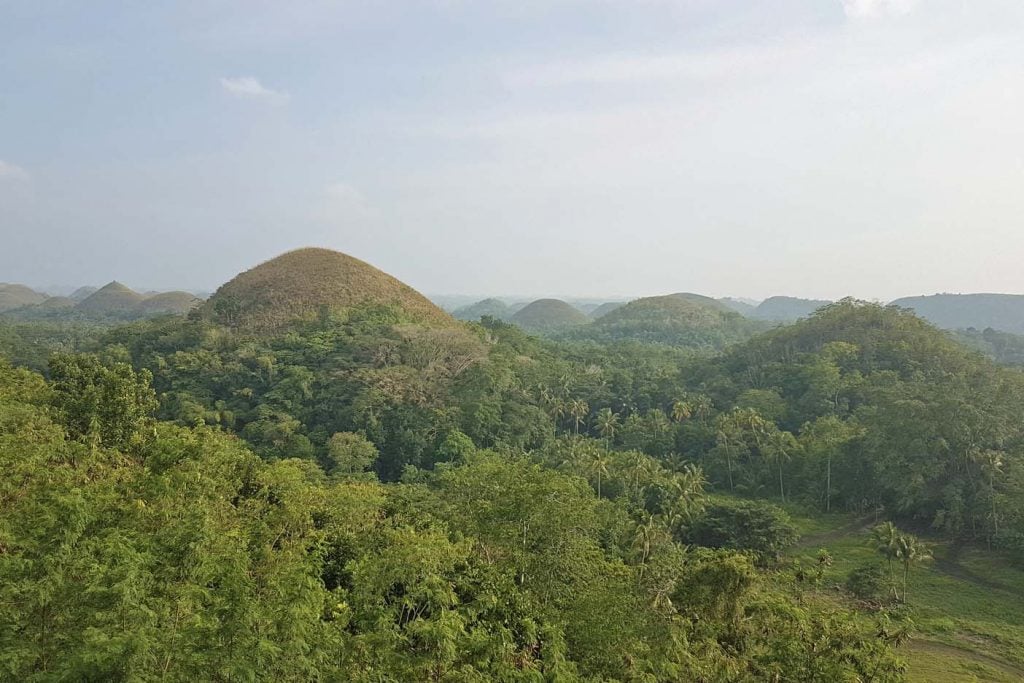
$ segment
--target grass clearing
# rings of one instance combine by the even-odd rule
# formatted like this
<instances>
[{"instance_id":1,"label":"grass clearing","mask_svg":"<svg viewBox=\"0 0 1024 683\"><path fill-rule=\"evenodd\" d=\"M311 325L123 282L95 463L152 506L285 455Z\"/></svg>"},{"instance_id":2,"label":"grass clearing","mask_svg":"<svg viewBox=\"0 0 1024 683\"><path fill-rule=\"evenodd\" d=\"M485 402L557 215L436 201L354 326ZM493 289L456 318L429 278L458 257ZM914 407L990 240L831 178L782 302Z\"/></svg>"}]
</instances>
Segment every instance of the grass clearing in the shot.
<instances>
[{"instance_id":1,"label":"grass clearing","mask_svg":"<svg viewBox=\"0 0 1024 683\"><path fill-rule=\"evenodd\" d=\"M935 558L928 563L912 567L908 580L908 610L916 626L914 639L902 650L910 665L908 676L909 681L995 682L1024 680L1024 571L997 554L980 549L957 546L947 542L930 542ZM847 515L814 515L791 507L789 511L803 535L802 542L788 554L808 566L814 566L819 548L826 548L833 557L833 564L825 572L823 591L840 600L849 600L842 588L850 571L863 563L881 561L870 544L867 530L875 520ZM899 583L902 579L902 569L894 566Z\"/></svg>"}]
</instances>

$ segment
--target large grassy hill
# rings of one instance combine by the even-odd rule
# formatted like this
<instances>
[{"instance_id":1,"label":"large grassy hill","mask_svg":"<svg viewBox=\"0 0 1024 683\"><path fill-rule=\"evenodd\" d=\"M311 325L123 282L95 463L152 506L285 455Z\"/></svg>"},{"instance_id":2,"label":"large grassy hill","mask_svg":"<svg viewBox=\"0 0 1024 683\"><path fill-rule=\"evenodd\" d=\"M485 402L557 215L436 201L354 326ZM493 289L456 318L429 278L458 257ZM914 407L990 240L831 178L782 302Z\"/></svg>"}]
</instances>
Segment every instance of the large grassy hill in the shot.
<instances>
[{"instance_id":1,"label":"large grassy hill","mask_svg":"<svg viewBox=\"0 0 1024 683\"><path fill-rule=\"evenodd\" d=\"M488 298L469 305L458 308L453 312L453 316L460 320L473 321L477 321L482 317L487 316L502 320L507 320L511 317L513 312L507 304L499 299L493 298Z\"/></svg>"},{"instance_id":2,"label":"large grassy hill","mask_svg":"<svg viewBox=\"0 0 1024 683\"><path fill-rule=\"evenodd\" d=\"M556 299L540 299L529 304L518 311L511 317L511 321L526 330L541 333L561 331L576 326L585 324L590 321L586 314L563 301Z\"/></svg>"},{"instance_id":3,"label":"large grassy hill","mask_svg":"<svg viewBox=\"0 0 1024 683\"><path fill-rule=\"evenodd\" d=\"M202 303L201 299L187 292L181 291L170 291L147 297L136 306L136 311L145 316L167 313L178 314L185 314Z\"/></svg>"},{"instance_id":4,"label":"large grassy hill","mask_svg":"<svg viewBox=\"0 0 1024 683\"><path fill-rule=\"evenodd\" d=\"M117 281L113 281L91 294L76 305L76 309L83 312L105 314L127 313L134 310L146 298Z\"/></svg>"},{"instance_id":5,"label":"large grassy hill","mask_svg":"<svg viewBox=\"0 0 1024 683\"><path fill-rule=\"evenodd\" d=\"M573 338L607 342L631 340L705 349L718 349L750 337L760 327L757 323L748 320L715 300L697 295L680 293L634 300L605 314L586 327L573 332Z\"/></svg>"},{"instance_id":6,"label":"large grassy hill","mask_svg":"<svg viewBox=\"0 0 1024 683\"><path fill-rule=\"evenodd\" d=\"M39 304L46 300L46 295L35 291L23 285L18 284L0 283L0 311L6 311L26 306Z\"/></svg>"},{"instance_id":7,"label":"large grassy hill","mask_svg":"<svg viewBox=\"0 0 1024 683\"><path fill-rule=\"evenodd\" d=\"M204 307L205 314L223 323L252 330L271 330L280 328L295 320L312 318L324 310L335 312L366 305L379 305L399 308L410 320L445 325L451 324L452 318L417 291L393 277L358 259L336 251L317 248L305 248L286 253L240 274L219 288Z\"/></svg>"}]
</instances>

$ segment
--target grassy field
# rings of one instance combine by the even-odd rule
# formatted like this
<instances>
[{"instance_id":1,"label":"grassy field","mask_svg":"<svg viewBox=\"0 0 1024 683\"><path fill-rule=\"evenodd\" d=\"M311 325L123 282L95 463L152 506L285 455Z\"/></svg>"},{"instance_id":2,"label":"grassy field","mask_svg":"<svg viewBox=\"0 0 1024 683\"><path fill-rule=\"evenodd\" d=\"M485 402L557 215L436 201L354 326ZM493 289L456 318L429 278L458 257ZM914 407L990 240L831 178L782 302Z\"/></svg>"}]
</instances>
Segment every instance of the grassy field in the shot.
<instances>
[{"instance_id":1,"label":"grassy field","mask_svg":"<svg viewBox=\"0 0 1024 683\"><path fill-rule=\"evenodd\" d=\"M909 577L907 610L915 623L915 636L902 650L909 663L909 680L916 682L987 682L1024 681L1024 572L996 554L977 548L954 545L947 542L931 542L934 560L912 569ZM872 517L856 517L836 514L812 516L795 509L789 509L803 536L800 543L789 555L809 565L814 564L819 548L826 548L833 557L833 564L826 572L823 593L831 599L848 600L841 588L850 570L877 557L869 542L869 530L876 520Z\"/></svg>"}]
</instances>

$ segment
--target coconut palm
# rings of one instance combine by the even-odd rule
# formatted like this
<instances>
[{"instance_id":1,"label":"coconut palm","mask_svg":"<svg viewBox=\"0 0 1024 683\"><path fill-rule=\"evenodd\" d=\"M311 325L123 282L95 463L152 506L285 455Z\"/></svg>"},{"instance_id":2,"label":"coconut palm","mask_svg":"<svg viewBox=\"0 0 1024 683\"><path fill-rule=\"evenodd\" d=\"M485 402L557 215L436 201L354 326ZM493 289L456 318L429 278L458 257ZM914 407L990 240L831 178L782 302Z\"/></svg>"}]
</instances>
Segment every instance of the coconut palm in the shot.
<instances>
[{"instance_id":1,"label":"coconut palm","mask_svg":"<svg viewBox=\"0 0 1024 683\"><path fill-rule=\"evenodd\" d=\"M606 444L606 448L610 448L611 442L617 432L619 424L619 415L607 407L600 410L597 414L595 419L595 423L599 433L605 440Z\"/></svg>"},{"instance_id":2,"label":"coconut palm","mask_svg":"<svg viewBox=\"0 0 1024 683\"><path fill-rule=\"evenodd\" d=\"M732 454L733 448L737 445L739 440L731 428L730 424L721 419L720 427L716 433L716 445L724 451L726 459L729 486L730 490L734 490L732 459Z\"/></svg>"},{"instance_id":3,"label":"coconut palm","mask_svg":"<svg viewBox=\"0 0 1024 683\"><path fill-rule=\"evenodd\" d=\"M549 412L557 427L558 423L566 416L568 409L567 404L562 400L556 397L553 397L548 406Z\"/></svg>"},{"instance_id":4,"label":"coconut palm","mask_svg":"<svg viewBox=\"0 0 1024 683\"><path fill-rule=\"evenodd\" d=\"M648 513L644 513L644 518L642 522L638 524L634 532L634 536L632 544L633 548L638 552L640 559L640 567L639 578L642 579L646 568L646 564L651 554L654 538L657 531L655 518Z\"/></svg>"},{"instance_id":5,"label":"coconut palm","mask_svg":"<svg viewBox=\"0 0 1024 683\"><path fill-rule=\"evenodd\" d=\"M700 420L702 424L706 424L707 419L709 418L713 410L713 403L709 396L699 394L690 400L692 410L692 414Z\"/></svg>"},{"instance_id":6,"label":"coconut palm","mask_svg":"<svg viewBox=\"0 0 1024 683\"><path fill-rule=\"evenodd\" d=\"M660 435L667 431L670 425L669 421L663 410L659 408L651 408L646 414L648 424L651 430Z\"/></svg>"},{"instance_id":7,"label":"coconut palm","mask_svg":"<svg viewBox=\"0 0 1024 683\"><path fill-rule=\"evenodd\" d=\"M908 592L907 583L909 571L912 565L921 563L932 559L932 553L926 545L914 536L908 534L899 536L896 545L896 556L903 565L903 602L906 603Z\"/></svg>"},{"instance_id":8,"label":"coconut palm","mask_svg":"<svg viewBox=\"0 0 1024 683\"><path fill-rule=\"evenodd\" d=\"M991 543L991 538L999 533L999 518L997 513L995 487L995 480L1003 474L1003 453L996 450L985 450L978 453L975 457L984 475L988 478L990 503L991 507L992 531L989 542Z\"/></svg>"},{"instance_id":9,"label":"coconut palm","mask_svg":"<svg viewBox=\"0 0 1024 683\"><path fill-rule=\"evenodd\" d=\"M789 432L772 427L767 434L765 447L766 453L777 465L780 496L782 503L786 503L783 476L783 464L790 459L793 451L797 448L796 438Z\"/></svg>"},{"instance_id":10,"label":"coconut palm","mask_svg":"<svg viewBox=\"0 0 1024 683\"><path fill-rule=\"evenodd\" d=\"M692 406L688 401L680 400L676 400L672 405L670 415L671 419L675 422L680 423L692 416Z\"/></svg>"},{"instance_id":11,"label":"coconut palm","mask_svg":"<svg viewBox=\"0 0 1024 683\"><path fill-rule=\"evenodd\" d=\"M573 418L575 434L579 435L579 428L589 411L589 406L586 401L579 399L573 399L568 406L568 413Z\"/></svg>"},{"instance_id":12,"label":"coconut palm","mask_svg":"<svg viewBox=\"0 0 1024 683\"><path fill-rule=\"evenodd\" d=\"M590 461L590 471L596 476L597 490L597 495L600 499L602 490L602 477L607 477L609 473L608 466L610 462L606 451L595 450Z\"/></svg>"},{"instance_id":13,"label":"coconut palm","mask_svg":"<svg viewBox=\"0 0 1024 683\"><path fill-rule=\"evenodd\" d=\"M639 499L641 491L640 479L648 474L652 471L653 460L641 451L634 451L629 454L629 468L628 472L631 476L633 480L633 491L635 499Z\"/></svg>"},{"instance_id":14,"label":"coconut palm","mask_svg":"<svg viewBox=\"0 0 1024 683\"><path fill-rule=\"evenodd\" d=\"M899 545L900 535L899 530L890 520L873 528L871 534L872 543L877 553L886 560L888 567L890 590L895 600L899 599L896 589L893 563L899 556Z\"/></svg>"}]
</instances>

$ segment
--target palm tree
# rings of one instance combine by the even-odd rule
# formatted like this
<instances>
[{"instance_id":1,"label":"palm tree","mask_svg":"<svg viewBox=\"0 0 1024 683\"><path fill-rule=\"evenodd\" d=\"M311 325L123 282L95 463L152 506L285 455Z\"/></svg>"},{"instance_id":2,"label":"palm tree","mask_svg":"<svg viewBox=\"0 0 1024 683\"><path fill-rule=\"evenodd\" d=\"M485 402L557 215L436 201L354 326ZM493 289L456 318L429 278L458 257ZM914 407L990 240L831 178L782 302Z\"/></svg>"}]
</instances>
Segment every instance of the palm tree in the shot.
<instances>
[{"instance_id":1,"label":"palm tree","mask_svg":"<svg viewBox=\"0 0 1024 683\"><path fill-rule=\"evenodd\" d=\"M908 594L907 583L908 576L911 565L927 561L933 558L930 549L922 542L912 535L899 535L896 546L896 555L903 565L903 602L906 603Z\"/></svg>"},{"instance_id":2,"label":"palm tree","mask_svg":"<svg viewBox=\"0 0 1024 683\"><path fill-rule=\"evenodd\" d=\"M610 449L610 444L617 431L619 423L619 415L606 407L599 411L596 416L596 426L600 435L606 440L606 448Z\"/></svg>"},{"instance_id":3,"label":"palm tree","mask_svg":"<svg viewBox=\"0 0 1024 683\"><path fill-rule=\"evenodd\" d=\"M670 416L673 421L680 423L684 420L689 418L692 414L692 405L687 401L681 400L677 400L672 404Z\"/></svg>"},{"instance_id":4,"label":"palm tree","mask_svg":"<svg viewBox=\"0 0 1024 683\"><path fill-rule=\"evenodd\" d=\"M634 532L633 547L639 551L641 568L638 577L642 580L647 561L650 557L654 538L656 530L655 519L651 514L645 512L644 517L644 521L638 524Z\"/></svg>"},{"instance_id":5,"label":"palm tree","mask_svg":"<svg viewBox=\"0 0 1024 683\"><path fill-rule=\"evenodd\" d=\"M630 455L629 461L630 465L629 472L633 475L634 491L634 496L639 500L641 488L640 483L640 478L651 471L652 461L650 457L639 451L633 451Z\"/></svg>"},{"instance_id":6,"label":"palm tree","mask_svg":"<svg viewBox=\"0 0 1024 683\"><path fill-rule=\"evenodd\" d=\"M730 490L734 490L733 472L732 465L732 450L737 441L732 432L729 425L723 421L716 435L716 445L722 448L726 456L728 479Z\"/></svg>"},{"instance_id":7,"label":"palm tree","mask_svg":"<svg viewBox=\"0 0 1024 683\"><path fill-rule=\"evenodd\" d=\"M703 394L699 394L691 399L692 413L700 420L702 424L706 424L707 419L709 418L713 409L713 403L709 397Z\"/></svg>"},{"instance_id":8,"label":"palm tree","mask_svg":"<svg viewBox=\"0 0 1024 683\"><path fill-rule=\"evenodd\" d=\"M900 600L896 591L895 578L893 567L893 561L898 558L900 533L898 529L890 520L872 528L872 542L877 552L887 561L889 576L890 591L895 599Z\"/></svg>"},{"instance_id":9,"label":"palm tree","mask_svg":"<svg viewBox=\"0 0 1024 683\"><path fill-rule=\"evenodd\" d=\"M690 462L685 456L673 450L664 457L663 462L670 470L676 472L681 471Z\"/></svg>"},{"instance_id":10,"label":"palm tree","mask_svg":"<svg viewBox=\"0 0 1024 683\"><path fill-rule=\"evenodd\" d=\"M988 476L990 503L991 507L992 531L989 538L989 543L991 546L991 538L999 534L999 529L994 482L997 476L1002 474L1003 463L1002 452L994 450L983 450L975 456L980 465L982 472Z\"/></svg>"},{"instance_id":11,"label":"palm tree","mask_svg":"<svg viewBox=\"0 0 1024 683\"><path fill-rule=\"evenodd\" d=\"M568 407L564 401L554 396L549 403L549 411L554 421L557 429L558 423L566 416Z\"/></svg>"},{"instance_id":12,"label":"palm tree","mask_svg":"<svg viewBox=\"0 0 1024 683\"><path fill-rule=\"evenodd\" d=\"M609 459L605 451L595 450L590 463L590 470L596 475L597 481L597 495L600 499L602 488L602 476L607 477L608 471Z\"/></svg>"},{"instance_id":13,"label":"palm tree","mask_svg":"<svg viewBox=\"0 0 1024 683\"><path fill-rule=\"evenodd\" d=\"M783 478L783 464L790 459L792 451L796 448L797 444L796 440L790 432L772 428L769 432L767 438L767 449L769 456L777 463L780 492L780 497L783 503L786 502Z\"/></svg>"},{"instance_id":14,"label":"palm tree","mask_svg":"<svg viewBox=\"0 0 1024 683\"><path fill-rule=\"evenodd\" d=\"M586 401L579 399L575 399L569 402L568 411L569 415L573 418L574 424L575 434L579 436L579 428L589 411L589 406Z\"/></svg>"},{"instance_id":15,"label":"palm tree","mask_svg":"<svg viewBox=\"0 0 1024 683\"><path fill-rule=\"evenodd\" d=\"M670 489L674 495L675 501L674 508L681 513L683 517L689 519L697 509L702 498L707 481L701 468L692 464L687 464L680 473L674 476L671 481Z\"/></svg>"}]
</instances>

